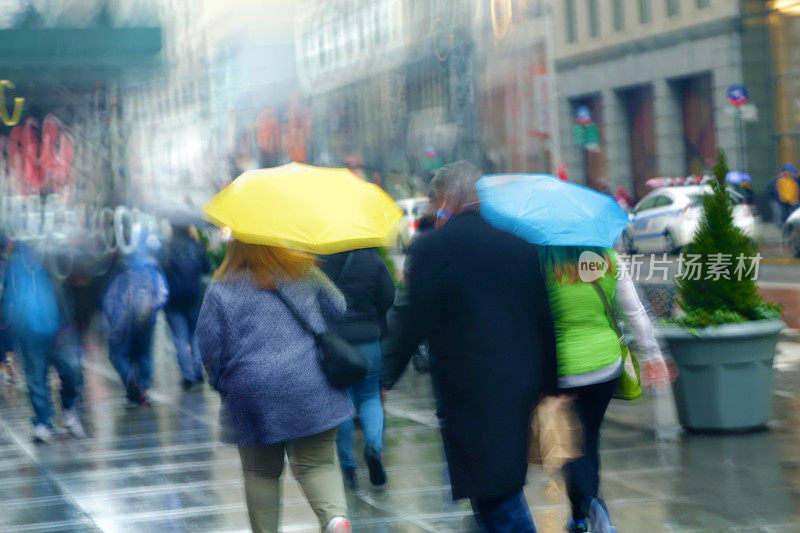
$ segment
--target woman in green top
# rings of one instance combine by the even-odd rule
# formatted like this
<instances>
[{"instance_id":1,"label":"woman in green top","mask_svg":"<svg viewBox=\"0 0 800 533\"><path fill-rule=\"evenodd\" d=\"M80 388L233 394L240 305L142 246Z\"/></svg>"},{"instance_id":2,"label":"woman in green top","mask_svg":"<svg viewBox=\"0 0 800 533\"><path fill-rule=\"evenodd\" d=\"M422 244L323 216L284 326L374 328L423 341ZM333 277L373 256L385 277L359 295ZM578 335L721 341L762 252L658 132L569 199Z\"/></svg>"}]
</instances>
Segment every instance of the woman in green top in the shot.
<instances>
[{"instance_id":1,"label":"woman in green top","mask_svg":"<svg viewBox=\"0 0 800 533\"><path fill-rule=\"evenodd\" d=\"M545 271L551 308L555 326L558 363L559 387L564 393L574 397L575 410L583 427L583 456L565 464L564 474L572 509L572 517L568 524L569 531L576 532L604 532L617 531L612 525L605 504L598 498L599 480L599 459L598 446L600 426L623 369L619 340L605 311L605 306L592 281L600 287L609 303L616 306L632 328L637 340L637 357L640 363L643 377L652 385L669 382L669 374L649 320L625 266L611 249L592 247L558 246L543 246L540 250L542 267ZM591 252L588 260L580 255ZM590 263L595 265L593 269L587 268Z\"/></svg>"}]
</instances>

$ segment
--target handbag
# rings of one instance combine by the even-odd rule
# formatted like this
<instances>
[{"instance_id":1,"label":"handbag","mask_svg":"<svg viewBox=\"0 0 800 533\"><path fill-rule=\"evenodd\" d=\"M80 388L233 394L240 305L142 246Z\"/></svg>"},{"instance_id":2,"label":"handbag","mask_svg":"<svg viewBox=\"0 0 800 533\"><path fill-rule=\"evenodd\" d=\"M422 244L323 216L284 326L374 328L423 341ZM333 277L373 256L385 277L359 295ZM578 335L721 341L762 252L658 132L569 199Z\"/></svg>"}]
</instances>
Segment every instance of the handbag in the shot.
<instances>
[{"instance_id":1,"label":"handbag","mask_svg":"<svg viewBox=\"0 0 800 533\"><path fill-rule=\"evenodd\" d=\"M583 455L582 444L582 427L573 407L572 401L552 396L544 396L533 412L531 418L531 428L528 455L528 463L541 465L546 468L560 468L566 463Z\"/></svg>"},{"instance_id":2,"label":"handbag","mask_svg":"<svg viewBox=\"0 0 800 533\"><path fill-rule=\"evenodd\" d=\"M618 387L614 397L620 399L631 401L640 399L642 395L641 381L639 364L637 359L630 349L619 327L618 317L609 302L605 294L597 281L593 281L592 284L599 296L604 306L606 314L611 326L619 340L623 363L623 370L618 382Z\"/></svg>"},{"instance_id":3,"label":"handbag","mask_svg":"<svg viewBox=\"0 0 800 533\"><path fill-rule=\"evenodd\" d=\"M326 378L331 385L336 388L344 388L354 385L366 377L368 370L368 361L344 339L338 335L328 332L316 332L309 323L280 291L276 289L275 293L302 327L314 337L317 353L317 359ZM343 268L342 273L350 260L350 255Z\"/></svg>"}]
</instances>

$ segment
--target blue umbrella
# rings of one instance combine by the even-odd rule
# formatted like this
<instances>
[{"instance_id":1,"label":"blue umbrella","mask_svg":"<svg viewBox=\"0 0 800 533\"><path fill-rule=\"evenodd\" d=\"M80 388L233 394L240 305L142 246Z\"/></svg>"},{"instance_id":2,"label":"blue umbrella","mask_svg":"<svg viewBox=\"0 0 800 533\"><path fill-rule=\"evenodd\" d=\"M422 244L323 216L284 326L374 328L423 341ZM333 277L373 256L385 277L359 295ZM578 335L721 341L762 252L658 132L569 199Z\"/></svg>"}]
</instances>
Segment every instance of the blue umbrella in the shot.
<instances>
[{"instance_id":1,"label":"blue umbrella","mask_svg":"<svg viewBox=\"0 0 800 533\"><path fill-rule=\"evenodd\" d=\"M499 174L485 176L476 183L480 202L481 214L488 223L496 228L507 231L535 244L563 246L593 246L612 247L619 233L629 224L628 214L609 196L580 185L562 181L545 174Z\"/></svg>"},{"instance_id":2,"label":"blue umbrella","mask_svg":"<svg viewBox=\"0 0 800 533\"><path fill-rule=\"evenodd\" d=\"M728 183L734 185L740 185L745 182L752 183L752 178L748 173L741 171L730 171L726 174L725 181Z\"/></svg>"}]
</instances>

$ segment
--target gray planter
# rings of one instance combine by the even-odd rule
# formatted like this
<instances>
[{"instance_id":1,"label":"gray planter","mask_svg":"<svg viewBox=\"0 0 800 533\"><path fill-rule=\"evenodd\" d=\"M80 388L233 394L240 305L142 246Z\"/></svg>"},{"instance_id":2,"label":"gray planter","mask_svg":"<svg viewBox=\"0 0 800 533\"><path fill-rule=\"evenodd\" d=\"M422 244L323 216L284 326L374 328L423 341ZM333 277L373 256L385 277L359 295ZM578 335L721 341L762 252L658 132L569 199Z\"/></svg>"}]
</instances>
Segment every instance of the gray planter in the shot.
<instances>
[{"instance_id":1,"label":"gray planter","mask_svg":"<svg viewBox=\"0 0 800 533\"><path fill-rule=\"evenodd\" d=\"M674 385L675 399L680 422L687 429L698 431L743 431L763 428L770 419L773 387L773 361L779 334L785 326L781 320L763 320L702 329L693 334L686 329L675 327L661 327L658 332L665 339L681 374Z\"/></svg>"}]
</instances>

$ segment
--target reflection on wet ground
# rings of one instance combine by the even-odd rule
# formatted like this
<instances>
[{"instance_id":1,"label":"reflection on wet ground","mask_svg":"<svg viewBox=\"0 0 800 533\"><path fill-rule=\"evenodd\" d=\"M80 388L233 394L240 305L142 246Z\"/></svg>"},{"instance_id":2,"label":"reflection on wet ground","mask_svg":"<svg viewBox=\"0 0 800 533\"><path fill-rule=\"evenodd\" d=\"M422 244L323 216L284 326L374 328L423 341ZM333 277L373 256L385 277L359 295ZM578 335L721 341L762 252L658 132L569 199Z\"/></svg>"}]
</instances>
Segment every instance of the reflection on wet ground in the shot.
<instances>
[{"instance_id":1,"label":"reflection on wet ground","mask_svg":"<svg viewBox=\"0 0 800 533\"><path fill-rule=\"evenodd\" d=\"M149 408L129 411L124 404L124 392L108 362L105 350L97 345L84 356L85 380L83 416L90 439L76 441L63 437L49 447L30 443L29 419L31 411L22 385L3 387L0 406L0 531L242 531L248 529L237 453L231 448L218 444L218 397L210 388L182 392L176 363L162 323L156 341L156 377ZM800 404L794 394L800 381L800 365L783 364L779 373L775 423L768 432L728 436L687 435L678 443L657 443L648 427L649 404L614 404L602 436L603 493L622 532L667 531L733 531L800 532ZM428 377L411 371L387 400L386 461L390 484L383 490L372 490L363 470L359 490L347 495L355 532L466 532L475 530L468 505L451 501L440 438L436 428ZM557 474L531 469L526 494L540 532L562 532L567 513L563 484ZM320 530L295 481L288 474L284 482L283 531L311 532Z\"/></svg>"}]
</instances>

